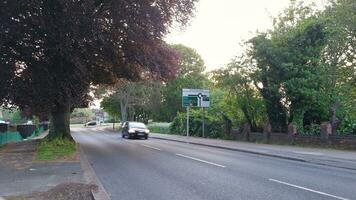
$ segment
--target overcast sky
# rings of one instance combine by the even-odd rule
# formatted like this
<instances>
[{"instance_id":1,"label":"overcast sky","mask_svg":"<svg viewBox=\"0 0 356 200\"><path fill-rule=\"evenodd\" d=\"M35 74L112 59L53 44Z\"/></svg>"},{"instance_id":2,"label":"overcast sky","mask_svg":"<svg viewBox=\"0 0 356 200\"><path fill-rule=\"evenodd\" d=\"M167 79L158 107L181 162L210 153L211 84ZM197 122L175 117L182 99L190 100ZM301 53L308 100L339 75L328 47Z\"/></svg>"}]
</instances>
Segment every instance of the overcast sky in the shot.
<instances>
[{"instance_id":1,"label":"overcast sky","mask_svg":"<svg viewBox=\"0 0 356 200\"><path fill-rule=\"evenodd\" d=\"M246 40L255 35L256 31L264 31L272 27L272 21L271 16L276 16L289 5L289 0L200 0L197 6L195 17L191 20L190 25L183 31L172 29L171 33L167 36L166 41L173 44L180 43L193 48L203 57L208 71L223 67L235 56L243 50L239 45L241 41ZM321 4L326 0L306 0L306 2L315 2Z\"/></svg>"}]
</instances>

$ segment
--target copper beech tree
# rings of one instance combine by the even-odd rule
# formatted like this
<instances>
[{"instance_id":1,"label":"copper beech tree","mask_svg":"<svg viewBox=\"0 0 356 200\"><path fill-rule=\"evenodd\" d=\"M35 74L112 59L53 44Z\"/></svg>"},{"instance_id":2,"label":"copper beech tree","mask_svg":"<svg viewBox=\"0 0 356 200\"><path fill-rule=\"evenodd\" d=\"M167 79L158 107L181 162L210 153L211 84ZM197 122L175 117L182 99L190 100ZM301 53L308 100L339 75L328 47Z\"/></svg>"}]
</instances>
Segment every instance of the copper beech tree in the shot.
<instances>
[{"instance_id":1,"label":"copper beech tree","mask_svg":"<svg viewBox=\"0 0 356 200\"><path fill-rule=\"evenodd\" d=\"M0 104L16 105L39 116L50 116L51 123L50 134L51 138L70 138L69 119L70 113L73 108L87 105L90 100L88 93L91 85L104 84L112 84L121 79L137 80L149 77L151 78L164 79L174 77L177 71L177 54L167 46L162 39L173 24L185 25L193 13L196 0L22 0L18 1L8 0L2 0L0 6Z\"/></svg>"}]
</instances>

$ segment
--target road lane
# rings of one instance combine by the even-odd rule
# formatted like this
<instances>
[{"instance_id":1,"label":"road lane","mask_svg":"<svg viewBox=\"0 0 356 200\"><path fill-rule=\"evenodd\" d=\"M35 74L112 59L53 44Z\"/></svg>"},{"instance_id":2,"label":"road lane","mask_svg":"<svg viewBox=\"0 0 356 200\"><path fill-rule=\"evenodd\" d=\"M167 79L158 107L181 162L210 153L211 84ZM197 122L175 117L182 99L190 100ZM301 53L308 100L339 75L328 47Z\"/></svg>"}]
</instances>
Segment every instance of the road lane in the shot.
<instances>
[{"instance_id":1,"label":"road lane","mask_svg":"<svg viewBox=\"0 0 356 200\"><path fill-rule=\"evenodd\" d=\"M284 179L312 188L324 191L333 191L337 194L346 194L353 199L356 199L355 195L356 171L336 168L294 161L256 155L227 150L184 143L180 143L169 141L152 139L146 142L168 151L178 151L183 154L191 153L190 155L204 159L209 159L225 165L230 168L234 169L234 173L246 173L255 174L256 176L263 177L267 179L272 178L279 178Z\"/></svg>"},{"instance_id":2,"label":"road lane","mask_svg":"<svg viewBox=\"0 0 356 200\"><path fill-rule=\"evenodd\" d=\"M333 199L312 192L299 190L295 188L282 186L272 182L268 179L288 180L289 182L350 199L356 199L354 189L356 173L348 170L337 169L278 159L213 148L153 139L145 140L130 140L122 139L120 135L94 129L74 129L73 135L82 147L102 183L113 199L254 199ZM222 168L178 156L175 154L179 154L225 166L227 168Z\"/></svg>"}]
</instances>

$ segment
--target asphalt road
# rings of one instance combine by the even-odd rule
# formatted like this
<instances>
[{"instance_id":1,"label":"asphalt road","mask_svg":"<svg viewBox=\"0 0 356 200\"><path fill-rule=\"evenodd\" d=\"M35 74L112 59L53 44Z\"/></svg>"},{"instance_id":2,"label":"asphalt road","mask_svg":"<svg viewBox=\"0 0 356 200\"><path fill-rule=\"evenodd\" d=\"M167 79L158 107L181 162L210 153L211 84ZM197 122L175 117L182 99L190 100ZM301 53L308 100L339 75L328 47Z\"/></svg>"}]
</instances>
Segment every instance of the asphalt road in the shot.
<instances>
[{"instance_id":1,"label":"asphalt road","mask_svg":"<svg viewBox=\"0 0 356 200\"><path fill-rule=\"evenodd\" d=\"M356 199L356 171L312 164L239 152L155 139L141 140L134 140L122 139L120 134L107 132L96 128L73 128L72 132L74 137L81 145L98 178L113 200L187 200L230 199L236 200L240 199L263 200L299 200L306 199L311 200Z\"/></svg>"}]
</instances>

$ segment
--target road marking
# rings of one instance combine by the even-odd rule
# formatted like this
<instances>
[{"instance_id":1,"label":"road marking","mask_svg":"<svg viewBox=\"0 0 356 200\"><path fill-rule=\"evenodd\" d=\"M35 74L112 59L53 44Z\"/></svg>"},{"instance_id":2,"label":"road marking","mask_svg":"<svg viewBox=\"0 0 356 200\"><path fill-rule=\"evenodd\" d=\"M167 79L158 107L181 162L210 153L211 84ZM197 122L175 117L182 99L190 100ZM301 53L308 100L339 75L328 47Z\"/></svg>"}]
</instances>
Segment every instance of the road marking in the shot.
<instances>
[{"instance_id":1,"label":"road marking","mask_svg":"<svg viewBox=\"0 0 356 200\"><path fill-rule=\"evenodd\" d=\"M322 195L331 197L342 200L349 200L349 199L333 195L319 191L315 190L300 186L288 183L274 179L269 179L269 181L275 182L286 185L300 189L315 193L320 194Z\"/></svg>"},{"instance_id":2,"label":"road marking","mask_svg":"<svg viewBox=\"0 0 356 200\"><path fill-rule=\"evenodd\" d=\"M300 154L311 155L324 155L321 153L313 152L309 152L295 151L294 153Z\"/></svg>"},{"instance_id":3,"label":"road marking","mask_svg":"<svg viewBox=\"0 0 356 200\"><path fill-rule=\"evenodd\" d=\"M207 161L192 157L181 154L175 154L178 156L190 159L201 162L208 164L209 164L220 167L224 168L227 166L225 166L211 162Z\"/></svg>"},{"instance_id":4,"label":"road marking","mask_svg":"<svg viewBox=\"0 0 356 200\"><path fill-rule=\"evenodd\" d=\"M160 151L161 151L161 149L151 146L143 144L140 145L142 146L153 149Z\"/></svg>"}]
</instances>

